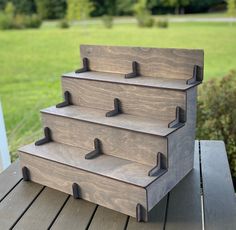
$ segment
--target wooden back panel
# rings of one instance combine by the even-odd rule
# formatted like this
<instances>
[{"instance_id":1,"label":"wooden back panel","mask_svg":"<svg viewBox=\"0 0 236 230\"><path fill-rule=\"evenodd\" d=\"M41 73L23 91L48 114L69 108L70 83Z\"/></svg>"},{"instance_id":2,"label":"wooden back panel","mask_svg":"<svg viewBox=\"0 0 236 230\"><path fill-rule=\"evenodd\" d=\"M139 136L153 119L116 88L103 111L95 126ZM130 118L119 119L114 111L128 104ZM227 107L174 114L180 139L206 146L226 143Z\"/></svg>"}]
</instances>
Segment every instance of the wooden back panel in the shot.
<instances>
[{"instance_id":1,"label":"wooden back panel","mask_svg":"<svg viewBox=\"0 0 236 230\"><path fill-rule=\"evenodd\" d=\"M203 50L184 49L150 48L127 47L111 46L103 46L85 45L81 45L80 50L81 54L81 58L87 57L89 59L89 63L90 69L94 71L107 72L126 74L132 71L132 62L135 61L139 63L139 73L143 76L159 77L163 78L180 79L184 79L186 80L191 78L193 74L193 68L195 64L203 68L203 63L204 55Z\"/></svg>"}]
</instances>

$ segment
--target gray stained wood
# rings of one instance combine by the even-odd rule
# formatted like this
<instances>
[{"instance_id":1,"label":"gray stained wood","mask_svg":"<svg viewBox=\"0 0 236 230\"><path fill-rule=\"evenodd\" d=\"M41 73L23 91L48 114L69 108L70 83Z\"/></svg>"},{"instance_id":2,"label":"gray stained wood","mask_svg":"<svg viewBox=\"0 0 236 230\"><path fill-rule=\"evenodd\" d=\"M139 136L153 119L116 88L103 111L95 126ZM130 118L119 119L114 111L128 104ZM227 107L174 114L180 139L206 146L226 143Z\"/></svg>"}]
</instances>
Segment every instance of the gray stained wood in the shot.
<instances>
[{"instance_id":1,"label":"gray stained wood","mask_svg":"<svg viewBox=\"0 0 236 230\"><path fill-rule=\"evenodd\" d=\"M19 167L18 160L15 162L0 174L0 185L4 185L5 186L0 186L0 201L6 196L11 189L13 189L16 184L20 181L22 177L20 173L20 169Z\"/></svg>"},{"instance_id":2,"label":"gray stained wood","mask_svg":"<svg viewBox=\"0 0 236 230\"><path fill-rule=\"evenodd\" d=\"M86 229L90 223L90 219L92 218L97 206L93 203L87 202L83 200L79 199L75 199L71 196L56 219L51 228L53 230L63 230L67 229L71 230Z\"/></svg>"},{"instance_id":3,"label":"gray stained wood","mask_svg":"<svg viewBox=\"0 0 236 230\"><path fill-rule=\"evenodd\" d=\"M32 225L34 230L47 229L48 227L56 216L63 204L66 200L68 196L67 194L46 187L42 192L40 195L33 203L15 226L14 229L21 230L32 230Z\"/></svg>"},{"instance_id":4,"label":"gray stained wood","mask_svg":"<svg viewBox=\"0 0 236 230\"><path fill-rule=\"evenodd\" d=\"M92 113L89 109L84 109L88 112L83 112L83 108L76 108L72 106L69 107L63 108L56 110L58 115L59 111L64 116L55 116L55 113L52 113L51 110L55 111L54 108L46 110L50 112L42 112L42 118L43 126L50 128L52 135L52 139L57 142L90 150L94 149L94 139L97 138L102 142L102 151L106 154L149 165L153 167L157 164L157 153L160 152L167 156L167 138L143 133L124 129L116 128L109 126L103 125L77 120L76 116L82 116L79 114L88 114L86 120L90 117L93 118ZM118 116L116 117L106 118L111 121L117 119L121 121L122 117ZM69 116L64 118L65 113ZM101 112L101 119L104 119ZM68 117L75 117L75 120ZM154 124L151 128L156 128Z\"/></svg>"},{"instance_id":5,"label":"gray stained wood","mask_svg":"<svg viewBox=\"0 0 236 230\"><path fill-rule=\"evenodd\" d=\"M91 230L101 229L104 230L122 230L125 228L126 222L128 217L125 215L112 210L107 209L103 207L99 206L88 229Z\"/></svg>"},{"instance_id":6,"label":"gray stained wood","mask_svg":"<svg viewBox=\"0 0 236 230\"><path fill-rule=\"evenodd\" d=\"M205 229L235 229L235 197L229 172L229 168L223 143L216 141L201 141L201 160L203 187L205 222ZM199 206L199 196L194 203L195 195L199 195L199 182L196 174L199 169L199 165L196 165L198 158L194 166L194 170L187 176L170 192L168 205L165 197L151 212L153 216L150 223L136 223L134 218L129 218L125 229L145 230L156 229L163 229L163 225L167 229L172 229L171 226L176 226L176 229L197 229L195 212ZM0 229L8 229L27 214L34 202L37 202L43 194L42 186L34 183L21 181L7 195L0 203ZM52 229L79 229L83 230L89 226L93 226L93 222L97 212L95 204L80 200L75 200L71 196L66 202L64 206L61 206L61 210L55 220L52 215L51 218ZM101 221L104 229L112 225L112 220L116 223L121 223L121 230L124 227L123 216L124 215L105 208L105 216L99 215L99 218L107 221ZM9 176L11 171L14 171L14 167L18 167L18 161L15 165L10 166L8 170L9 174L0 174L0 187L3 187L1 175L4 175L6 181L14 180L14 177ZM32 229L39 229L37 222L32 224ZM20 179L21 177L19 170L16 171ZM193 180L197 183L196 189L192 189L195 187ZM192 217L194 225L190 224ZM188 228L185 222L187 218L188 224ZM39 212L35 215L42 215ZM184 214L188 214L185 219ZM190 191L194 192L191 196ZM176 218L172 216L177 214ZM194 152L198 155L198 151ZM107 215L111 218L107 219ZM55 197L57 192L55 190ZM53 168L50 170L53 172Z\"/></svg>"},{"instance_id":7,"label":"gray stained wood","mask_svg":"<svg viewBox=\"0 0 236 230\"><path fill-rule=\"evenodd\" d=\"M91 160L85 159L85 155L92 150L86 150L79 148L70 146L66 146L62 144L54 142L51 142L41 146L36 146L32 144L25 146L19 149L20 152L27 154L29 159L32 156L43 158L50 161L56 162L67 165L69 168L72 167L79 169L102 176L117 180L138 186L144 187L156 179L147 175L151 168L150 166L111 156L104 154Z\"/></svg>"},{"instance_id":8,"label":"gray stained wood","mask_svg":"<svg viewBox=\"0 0 236 230\"><path fill-rule=\"evenodd\" d=\"M72 96L72 103L76 105L93 108L102 109L108 111L112 110L114 107L114 98L117 98L121 101L122 111L127 114L148 118L152 118L158 120L163 120L169 122L175 119L176 106L179 106L185 109L185 92L180 91L146 87L131 85L127 85L115 83L106 82L92 81L88 80L62 77L62 89L63 93L68 90Z\"/></svg>"},{"instance_id":9,"label":"gray stained wood","mask_svg":"<svg viewBox=\"0 0 236 230\"><path fill-rule=\"evenodd\" d=\"M229 167L226 153L224 143L223 141L200 141L201 160L202 174L203 191L204 199L204 213L205 223L206 229L213 230L231 230L236 228L236 200L232 183L232 180Z\"/></svg>"},{"instance_id":10,"label":"gray stained wood","mask_svg":"<svg viewBox=\"0 0 236 230\"><path fill-rule=\"evenodd\" d=\"M155 119L157 120L151 119L147 119L130 115L124 114L120 114L116 116L112 117L105 117L106 111L97 109L94 109L86 107L78 106L71 105L66 107L61 108L57 108L54 106L41 110L42 113L50 114L67 118L75 119L76 120L89 122L102 125L107 126L118 128L149 134L160 136L166 136L174 131L178 128L168 128L168 122L166 121ZM56 117L53 118L56 119Z\"/></svg>"},{"instance_id":11,"label":"gray stained wood","mask_svg":"<svg viewBox=\"0 0 236 230\"><path fill-rule=\"evenodd\" d=\"M94 71L105 72L111 72L115 73L126 74L132 72L132 62L135 61L139 63L139 73L144 76L158 77L163 78L178 79L182 79L186 80L192 78L193 70L193 66L196 65L203 67L203 63L204 55L203 50L178 49L156 48L123 47L115 46L101 46L85 45L81 45L80 50L81 58L86 57L89 59L89 65L90 69Z\"/></svg>"},{"instance_id":12,"label":"gray stained wood","mask_svg":"<svg viewBox=\"0 0 236 230\"><path fill-rule=\"evenodd\" d=\"M194 166L193 170L170 192L169 197L168 210L165 229L168 230L180 230L185 229L198 230L202 229L202 224L201 202L200 179L199 155L199 144L197 140L195 143Z\"/></svg>"},{"instance_id":13,"label":"gray stained wood","mask_svg":"<svg viewBox=\"0 0 236 230\"><path fill-rule=\"evenodd\" d=\"M7 195L7 197L0 202L0 228L3 229L8 229L12 227L15 223L27 209L31 204L34 200L37 195L42 191L43 187L44 186L35 183L31 183L22 181Z\"/></svg>"},{"instance_id":14,"label":"gray stained wood","mask_svg":"<svg viewBox=\"0 0 236 230\"><path fill-rule=\"evenodd\" d=\"M124 74L112 73L100 72L90 71L88 72L78 73L72 72L64 74L63 73L63 77L74 78L97 81L123 84L141 86L156 88L171 89L172 89L184 91L194 86L196 86L195 84L191 85L186 84L186 80L178 79L161 78L153 77L139 77L130 79L124 78Z\"/></svg>"},{"instance_id":15,"label":"gray stained wood","mask_svg":"<svg viewBox=\"0 0 236 230\"><path fill-rule=\"evenodd\" d=\"M36 157L32 155L26 154L19 152L20 158L20 162L22 166L26 166L30 172L30 177L33 182L40 183L44 185L69 194L72 194L72 184L75 183L79 184L80 197L85 200L96 203L103 206L132 216L136 216L136 206L138 202L146 209L147 208L146 201L146 192L144 188L136 186L106 177L102 176L72 167L66 166L66 165Z\"/></svg>"}]
</instances>

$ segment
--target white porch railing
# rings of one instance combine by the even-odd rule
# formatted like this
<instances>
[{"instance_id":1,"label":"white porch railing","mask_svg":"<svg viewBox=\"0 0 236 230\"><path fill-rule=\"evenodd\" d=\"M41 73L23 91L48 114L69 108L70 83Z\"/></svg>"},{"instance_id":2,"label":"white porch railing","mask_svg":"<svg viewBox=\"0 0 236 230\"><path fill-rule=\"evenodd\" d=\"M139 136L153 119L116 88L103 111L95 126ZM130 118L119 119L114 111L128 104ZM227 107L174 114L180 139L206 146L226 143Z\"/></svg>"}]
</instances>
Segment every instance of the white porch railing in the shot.
<instances>
[{"instance_id":1,"label":"white porch railing","mask_svg":"<svg viewBox=\"0 0 236 230\"><path fill-rule=\"evenodd\" d=\"M10 164L10 157L8 148L6 132L4 121L2 109L1 102L0 100L0 172L7 168Z\"/></svg>"}]
</instances>

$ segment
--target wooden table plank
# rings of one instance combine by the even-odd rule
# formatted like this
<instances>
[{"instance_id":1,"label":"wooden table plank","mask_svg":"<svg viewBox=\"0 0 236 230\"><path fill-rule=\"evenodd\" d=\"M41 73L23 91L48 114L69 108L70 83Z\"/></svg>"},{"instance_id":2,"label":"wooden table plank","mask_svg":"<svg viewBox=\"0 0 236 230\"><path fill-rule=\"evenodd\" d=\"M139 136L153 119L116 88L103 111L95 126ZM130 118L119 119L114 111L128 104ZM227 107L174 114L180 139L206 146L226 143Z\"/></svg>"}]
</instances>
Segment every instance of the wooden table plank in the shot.
<instances>
[{"instance_id":1,"label":"wooden table plank","mask_svg":"<svg viewBox=\"0 0 236 230\"><path fill-rule=\"evenodd\" d=\"M15 226L14 229L30 230L33 229L35 230L40 229L47 229L50 225L60 210L64 203L67 199L69 195L66 194L47 187L46 187L38 197L27 211Z\"/></svg>"},{"instance_id":2,"label":"wooden table plank","mask_svg":"<svg viewBox=\"0 0 236 230\"><path fill-rule=\"evenodd\" d=\"M236 225L236 201L229 166L225 149L224 142L220 141L200 141L201 158L202 176L203 185L204 203L205 225L205 229L223 230L230 230L235 229Z\"/></svg>"},{"instance_id":3,"label":"wooden table plank","mask_svg":"<svg viewBox=\"0 0 236 230\"><path fill-rule=\"evenodd\" d=\"M12 164L5 170L0 174L0 202L14 187L20 181L22 177L20 171L18 160Z\"/></svg>"},{"instance_id":4,"label":"wooden table plank","mask_svg":"<svg viewBox=\"0 0 236 230\"><path fill-rule=\"evenodd\" d=\"M99 206L96 211L96 212L88 229L91 230L95 230L99 229L106 230L122 230L125 228L128 216L125 215L121 213Z\"/></svg>"},{"instance_id":5,"label":"wooden table plank","mask_svg":"<svg viewBox=\"0 0 236 230\"><path fill-rule=\"evenodd\" d=\"M51 228L53 230L62 230L69 229L71 230L86 229L90 221L97 206L97 205L93 204L93 203L82 200L75 200L71 195L68 201L58 216Z\"/></svg>"},{"instance_id":6,"label":"wooden table plank","mask_svg":"<svg viewBox=\"0 0 236 230\"><path fill-rule=\"evenodd\" d=\"M1 229L8 229L12 227L15 223L28 208L32 203L37 196L42 190L44 187L41 185L34 183L27 182L21 181L5 198L0 204L0 217Z\"/></svg>"},{"instance_id":7,"label":"wooden table plank","mask_svg":"<svg viewBox=\"0 0 236 230\"><path fill-rule=\"evenodd\" d=\"M149 219L150 218L148 223L138 223L135 218L130 217L127 227L127 230L155 230L164 229L165 217L166 210L167 206L167 196L161 200L151 211L149 215Z\"/></svg>"},{"instance_id":8,"label":"wooden table plank","mask_svg":"<svg viewBox=\"0 0 236 230\"><path fill-rule=\"evenodd\" d=\"M166 230L170 230L174 229L177 230L188 229L195 230L202 229L201 208L201 204L200 181L200 176L199 153L199 143L197 140L195 143L194 167L194 169L170 192L168 206L167 216L166 223Z\"/></svg>"}]
</instances>

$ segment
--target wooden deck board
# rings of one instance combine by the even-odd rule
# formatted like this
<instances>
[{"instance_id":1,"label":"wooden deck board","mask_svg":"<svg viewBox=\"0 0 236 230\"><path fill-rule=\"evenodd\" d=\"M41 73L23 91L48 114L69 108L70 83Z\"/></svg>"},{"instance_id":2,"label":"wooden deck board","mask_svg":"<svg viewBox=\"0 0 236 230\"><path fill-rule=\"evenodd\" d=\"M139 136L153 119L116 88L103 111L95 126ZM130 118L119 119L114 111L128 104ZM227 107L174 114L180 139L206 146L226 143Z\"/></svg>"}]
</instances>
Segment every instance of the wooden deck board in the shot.
<instances>
[{"instance_id":1,"label":"wooden deck board","mask_svg":"<svg viewBox=\"0 0 236 230\"><path fill-rule=\"evenodd\" d=\"M199 144L197 140L195 143L194 167L194 169L170 192L169 199L167 215L166 224L166 230L180 230L185 229L198 230L202 229L201 208L200 180L200 175L199 152Z\"/></svg>"},{"instance_id":2,"label":"wooden deck board","mask_svg":"<svg viewBox=\"0 0 236 230\"><path fill-rule=\"evenodd\" d=\"M224 142L220 141L200 141L200 142L202 173L203 189L204 199L205 229L210 230L230 230L235 229L236 225L236 199L233 188L231 175L230 173L229 166L225 149Z\"/></svg>"},{"instance_id":3,"label":"wooden deck board","mask_svg":"<svg viewBox=\"0 0 236 230\"><path fill-rule=\"evenodd\" d=\"M51 228L53 230L63 230L67 229L71 230L86 229L90 221L97 206L93 203L87 202L83 200L76 200L71 196L58 216Z\"/></svg>"},{"instance_id":4,"label":"wooden deck board","mask_svg":"<svg viewBox=\"0 0 236 230\"><path fill-rule=\"evenodd\" d=\"M14 228L18 230L28 230L35 229L33 230L42 229L47 229L59 211L68 196L67 194L60 192L50 188L46 187L39 196L30 207L15 226Z\"/></svg>"}]
</instances>

